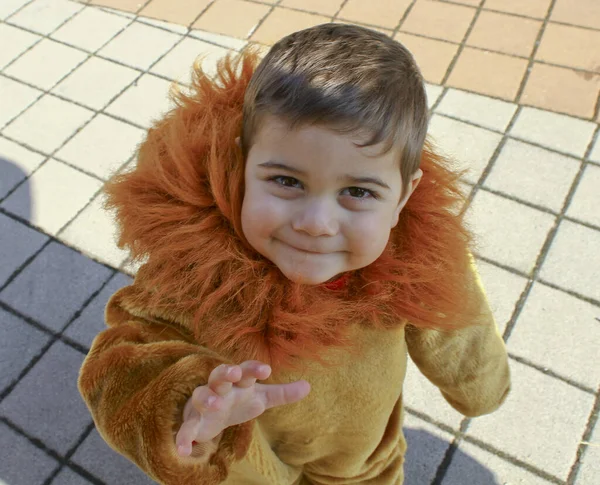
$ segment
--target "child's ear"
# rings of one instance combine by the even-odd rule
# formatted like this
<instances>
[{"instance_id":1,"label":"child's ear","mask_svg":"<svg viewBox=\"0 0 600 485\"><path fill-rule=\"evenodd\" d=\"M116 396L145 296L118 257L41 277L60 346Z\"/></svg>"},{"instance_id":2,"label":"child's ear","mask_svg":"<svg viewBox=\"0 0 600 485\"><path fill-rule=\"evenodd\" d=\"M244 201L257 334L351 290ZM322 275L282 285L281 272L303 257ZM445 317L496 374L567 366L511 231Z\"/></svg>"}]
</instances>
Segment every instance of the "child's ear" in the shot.
<instances>
[{"instance_id":1,"label":"child's ear","mask_svg":"<svg viewBox=\"0 0 600 485\"><path fill-rule=\"evenodd\" d=\"M421 169L417 169L417 171L413 174L411 178L410 183L407 188L406 192L400 201L396 209L392 220L392 224L391 228L393 228L397 225L399 220L399 216L402 210L410 197L422 179L423 173Z\"/></svg>"}]
</instances>

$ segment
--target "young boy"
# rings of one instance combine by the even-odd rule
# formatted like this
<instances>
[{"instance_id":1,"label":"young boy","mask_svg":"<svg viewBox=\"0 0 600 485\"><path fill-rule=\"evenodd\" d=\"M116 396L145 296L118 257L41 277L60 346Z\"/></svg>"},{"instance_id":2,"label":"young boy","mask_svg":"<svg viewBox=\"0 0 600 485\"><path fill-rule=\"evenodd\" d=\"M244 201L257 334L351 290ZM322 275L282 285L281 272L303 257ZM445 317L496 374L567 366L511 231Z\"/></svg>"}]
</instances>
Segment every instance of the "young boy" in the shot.
<instances>
[{"instance_id":1,"label":"young boy","mask_svg":"<svg viewBox=\"0 0 600 485\"><path fill-rule=\"evenodd\" d=\"M426 144L427 106L422 77L407 49L384 35L357 26L326 24L289 35L274 46L256 69L255 55L244 53L236 63L221 63L218 82L198 72L192 95L178 95L178 106L150 130L134 171L115 178L107 187L111 207L116 209L121 229L120 242L145 261L134 284L117 292L106 307L107 328L95 340L81 371L79 387L105 440L161 484L291 485L296 484L402 484L406 445L402 433L402 389L408 353L451 405L468 417L490 412L500 405L510 388L507 355L473 268L467 231L454 209L460 198L456 177Z\"/></svg>"}]
</instances>

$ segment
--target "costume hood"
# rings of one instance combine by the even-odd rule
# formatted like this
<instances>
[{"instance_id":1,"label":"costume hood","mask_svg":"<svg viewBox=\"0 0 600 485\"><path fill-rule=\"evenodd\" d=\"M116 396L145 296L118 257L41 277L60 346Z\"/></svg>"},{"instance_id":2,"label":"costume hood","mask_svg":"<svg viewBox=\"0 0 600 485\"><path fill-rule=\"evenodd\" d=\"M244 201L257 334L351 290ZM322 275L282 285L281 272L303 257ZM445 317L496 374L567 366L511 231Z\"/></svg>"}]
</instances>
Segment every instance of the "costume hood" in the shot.
<instances>
[{"instance_id":1,"label":"costume hood","mask_svg":"<svg viewBox=\"0 0 600 485\"><path fill-rule=\"evenodd\" d=\"M127 299L132 312L144 311L159 318L176 321L191 330L198 342L235 360L257 359L279 366L290 366L300 358L318 358L327 347L347 345L346 328L358 319L365 325L388 327L409 323L414 326L447 329L462 327L472 320L464 281L469 270L469 234L456 212L463 199L458 187L458 176L449 169L448 162L436 155L428 143L421 158L422 181L407 203L381 257L370 266L350 273L346 287L340 290L296 284L285 278L277 267L250 247L241 230L241 208L244 192L244 158L234 139L241 134L244 94L258 61L257 54L247 51L234 58L227 57L219 65L217 76L213 80L196 67L190 92L174 91L175 108L154 124L139 149L137 166L131 171L113 177L106 186L107 208L114 210L119 227L119 246L128 248L135 259L144 262Z\"/></svg>"}]
</instances>

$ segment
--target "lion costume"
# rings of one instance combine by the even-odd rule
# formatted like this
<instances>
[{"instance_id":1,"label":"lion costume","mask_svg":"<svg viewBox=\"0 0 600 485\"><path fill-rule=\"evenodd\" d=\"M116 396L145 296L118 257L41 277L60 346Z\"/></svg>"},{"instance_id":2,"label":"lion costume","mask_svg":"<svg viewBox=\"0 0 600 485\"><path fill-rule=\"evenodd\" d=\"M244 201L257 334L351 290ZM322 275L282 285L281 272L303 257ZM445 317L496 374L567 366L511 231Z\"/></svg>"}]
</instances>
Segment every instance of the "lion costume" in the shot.
<instances>
[{"instance_id":1,"label":"lion costume","mask_svg":"<svg viewBox=\"0 0 600 485\"><path fill-rule=\"evenodd\" d=\"M402 432L402 389L408 353L425 376L439 388L447 401L467 417L491 412L501 404L510 386L506 351L482 291L469 252L470 237L456 209L461 200L456 176L427 144L422 157L423 180L406 205L381 257L369 266L345 275L337 283L314 286L298 285L286 279L273 264L251 248L243 236L240 220L244 189L244 160L235 141L241 130L244 93L257 63L257 56L248 52L222 62L214 81L196 69L191 92L175 94L176 107L151 128L139 151L136 169L116 177L107 185L108 207L115 209L121 232L119 245L130 249L134 257L144 261L132 285L119 290L109 301L105 314L108 328L97 336L80 372L79 388L105 441L160 483L189 485L402 484L406 445ZM192 456L183 458L177 454L174 437L182 421L182 408L196 387L206 384L210 372L221 363L239 363L253 358L271 364L274 373L265 383L282 383L305 379L311 384L311 393L300 402L268 410L255 420L231 427L211 442L194 445Z\"/></svg>"}]
</instances>

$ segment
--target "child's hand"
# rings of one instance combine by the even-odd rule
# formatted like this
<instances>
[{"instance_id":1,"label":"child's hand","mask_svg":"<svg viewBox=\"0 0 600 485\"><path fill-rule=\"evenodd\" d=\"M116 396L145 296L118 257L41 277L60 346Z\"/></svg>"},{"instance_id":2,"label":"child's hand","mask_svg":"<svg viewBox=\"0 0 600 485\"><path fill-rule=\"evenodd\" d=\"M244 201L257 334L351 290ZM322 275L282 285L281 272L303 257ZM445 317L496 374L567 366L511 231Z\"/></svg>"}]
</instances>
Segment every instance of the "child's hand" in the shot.
<instances>
[{"instance_id":1,"label":"child's hand","mask_svg":"<svg viewBox=\"0 0 600 485\"><path fill-rule=\"evenodd\" d=\"M266 380L271 374L271 367L258 361L247 361L239 365L220 365L211 372L207 385L197 387L184 407L183 422L176 436L176 444L178 452L181 456L189 456L192 451L192 443L209 441L220 434L225 428L251 420L262 414L267 409L277 406L293 403L302 399L310 392L310 384L302 380L287 384L271 385L257 384L256 380Z\"/></svg>"}]
</instances>

